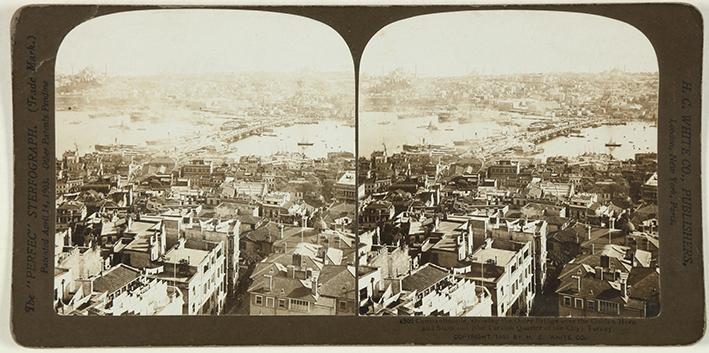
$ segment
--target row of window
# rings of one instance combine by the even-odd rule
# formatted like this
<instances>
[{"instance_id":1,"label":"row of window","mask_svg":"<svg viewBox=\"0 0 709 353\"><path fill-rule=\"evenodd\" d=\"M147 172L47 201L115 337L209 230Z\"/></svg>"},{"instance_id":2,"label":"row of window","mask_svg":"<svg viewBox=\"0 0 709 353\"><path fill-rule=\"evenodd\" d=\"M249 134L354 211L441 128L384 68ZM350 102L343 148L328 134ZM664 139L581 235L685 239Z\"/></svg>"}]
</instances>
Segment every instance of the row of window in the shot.
<instances>
[{"instance_id":1,"label":"row of window","mask_svg":"<svg viewBox=\"0 0 709 353\"><path fill-rule=\"evenodd\" d=\"M294 299L282 299L278 298L278 308L283 309L289 309L304 311L309 311L309 302L307 301ZM273 308L276 304L276 298L272 297L265 297L260 295L256 295L254 300L254 304L258 306L264 306ZM288 304L288 300L290 301L290 307Z\"/></svg>"},{"instance_id":2,"label":"row of window","mask_svg":"<svg viewBox=\"0 0 709 353\"><path fill-rule=\"evenodd\" d=\"M526 278L532 274L532 269L531 264L525 268L525 270L520 277L518 277L516 281L512 283L511 288L511 295L514 296L521 285L526 279ZM500 295L504 297L506 286L502 286Z\"/></svg>"},{"instance_id":3,"label":"row of window","mask_svg":"<svg viewBox=\"0 0 709 353\"><path fill-rule=\"evenodd\" d=\"M295 299L286 299L278 298L277 303L279 309L289 309L307 312L310 308L310 304L308 301ZM256 295L254 300L254 304L258 306L263 306L273 308L276 304L276 298L272 297L265 297L260 295ZM347 310L347 301L339 301L338 303L340 312ZM288 302L291 302L289 307Z\"/></svg>"},{"instance_id":4,"label":"row of window","mask_svg":"<svg viewBox=\"0 0 709 353\"><path fill-rule=\"evenodd\" d=\"M568 296L564 296L563 301L563 305L566 306L589 311L605 313L614 314L620 314L620 307L618 303L610 302L599 300L585 300L582 298L573 298Z\"/></svg>"},{"instance_id":5,"label":"row of window","mask_svg":"<svg viewBox=\"0 0 709 353\"><path fill-rule=\"evenodd\" d=\"M217 282L224 272L223 268L223 264L220 264L215 271L215 272L207 281L203 283L203 294L206 295L212 288ZM192 295L196 295L197 286L192 286ZM220 281L218 291L221 292L222 290L222 284Z\"/></svg>"}]
</instances>

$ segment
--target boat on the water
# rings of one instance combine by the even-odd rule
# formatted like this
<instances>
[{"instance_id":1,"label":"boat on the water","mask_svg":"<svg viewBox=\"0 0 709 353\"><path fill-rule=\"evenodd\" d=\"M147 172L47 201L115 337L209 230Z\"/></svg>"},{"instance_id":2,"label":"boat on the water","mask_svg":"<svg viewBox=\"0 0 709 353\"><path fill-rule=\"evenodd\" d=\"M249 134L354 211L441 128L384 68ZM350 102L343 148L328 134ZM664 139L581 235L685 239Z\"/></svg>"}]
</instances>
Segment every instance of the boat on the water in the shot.
<instances>
[{"instance_id":1,"label":"boat on the water","mask_svg":"<svg viewBox=\"0 0 709 353\"><path fill-rule=\"evenodd\" d=\"M113 115L112 113L108 112L98 112L96 113L92 113L88 114L89 118L94 119L94 118L98 118L109 117Z\"/></svg>"},{"instance_id":2,"label":"boat on the water","mask_svg":"<svg viewBox=\"0 0 709 353\"><path fill-rule=\"evenodd\" d=\"M398 119L408 119L413 118L424 117L425 115L420 113L416 113L410 112L412 113L404 113L398 114Z\"/></svg>"},{"instance_id":3,"label":"boat on the water","mask_svg":"<svg viewBox=\"0 0 709 353\"><path fill-rule=\"evenodd\" d=\"M422 151L422 146L420 145L413 145L403 144L402 146L402 150L405 152L418 152Z\"/></svg>"},{"instance_id":4,"label":"boat on the water","mask_svg":"<svg viewBox=\"0 0 709 353\"><path fill-rule=\"evenodd\" d=\"M117 128L123 130L130 130L130 127L124 124L126 123L122 122L120 123L122 124L108 126L111 128Z\"/></svg>"},{"instance_id":5,"label":"boat on the water","mask_svg":"<svg viewBox=\"0 0 709 353\"><path fill-rule=\"evenodd\" d=\"M438 115L438 121L441 122L451 122L453 119L453 115L449 112L439 112Z\"/></svg>"},{"instance_id":6,"label":"boat on the water","mask_svg":"<svg viewBox=\"0 0 709 353\"><path fill-rule=\"evenodd\" d=\"M468 115L464 116L460 116L458 119L459 124L468 124L473 122L473 117Z\"/></svg>"},{"instance_id":7,"label":"boat on the water","mask_svg":"<svg viewBox=\"0 0 709 353\"><path fill-rule=\"evenodd\" d=\"M306 141L302 141L297 143L298 146L312 146L315 144L312 142Z\"/></svg>"},{"instance_id":8,"label":"boat on the water","mask_svg":"<svg viewBox=\"0 0 709 353\"><path fill-rule=\"evenodd\" d=\"M621 145L620 143L614 142L612 139L605 143L606 148L607 147L620 147Z\"/></svg>"}]
</instances>

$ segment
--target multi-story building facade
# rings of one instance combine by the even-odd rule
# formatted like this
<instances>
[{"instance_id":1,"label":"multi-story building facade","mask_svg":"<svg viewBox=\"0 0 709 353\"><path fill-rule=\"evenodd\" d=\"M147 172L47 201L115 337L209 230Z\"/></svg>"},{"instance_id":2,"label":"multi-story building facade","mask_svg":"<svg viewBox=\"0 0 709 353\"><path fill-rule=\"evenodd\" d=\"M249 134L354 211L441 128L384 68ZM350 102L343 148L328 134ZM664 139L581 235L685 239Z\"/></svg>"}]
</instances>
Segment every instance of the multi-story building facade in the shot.
<instances>
[{"instance_id":1,"label":"multi-story building facade","mask_svg":"<svg viewBox=\"0 0 709 353\"><path fill-rule=\"evenodd\" d=\"M534 269L533 264L533 257L530 242L523 243L509 240L486 238L485 243L472 254L470 265L458 271L465 272L465 276L486 287L491 292L493 303L492 316L530 315L535 294L533 278Z\"/></svg>"}]
</instances>

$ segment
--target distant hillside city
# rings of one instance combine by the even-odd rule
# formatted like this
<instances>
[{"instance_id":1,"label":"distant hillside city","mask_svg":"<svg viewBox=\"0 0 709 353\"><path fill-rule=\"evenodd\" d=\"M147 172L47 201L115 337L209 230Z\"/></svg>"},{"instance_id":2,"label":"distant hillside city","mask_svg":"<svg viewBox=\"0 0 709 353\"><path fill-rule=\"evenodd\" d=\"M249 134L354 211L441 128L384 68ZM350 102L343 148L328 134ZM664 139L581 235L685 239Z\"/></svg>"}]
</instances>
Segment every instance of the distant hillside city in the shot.
<instances>
[{"instance_id":1,"label":"distant hillside city","mask_svg":"<svg viewBox=\"0 0 709 353\"><path fill-rule=\"evenodd\" d=\"M474 74L455 77L432 77L397 69L385 75L361 77L359 117L355 120L355 85L351 74L313 72L138 76L116 76L86 68L57 78L56 226L54 308L61 315L285 315L652 317L660 313L657 152L658 74L622 72L494 75Z\"/></svg>"},{"instance_id":2,"label":"distant hillside city","mask_svg":"<svg viewBox=\"0 0 709 353\"><path fill-rule=\"evenodd\" d=\"M57 130L58 142L74 131L83 131L56 160L55 310L62 315L354 315L356 311L354 218L356 197L354 149L319 138L317 133L289 140L288 131L318 131L326 134L331 127L354 142L354 91L351 76L261 74L163 77L112 77L84 69L77 74L57 77L57 111L62 123ZM185 126L180 136L157 137L164 127ZM106 143L93 144L85 151L77 148L106 135L118 136ZM139 143L127 143L137 136L148 136ZM285 146L262 154L265 146Z\"/></svg>"},{"instance_id":3,"label":"distant hillside city","mask_svg":"<svg viewBox=\"0 0 709 353\"><path fill-rule=\"evenodd\" d=\"M386 76L366 77L363 81L363 112L360 116L360 128L367 120L397 131L418 122L421 126L406 131L421 143L398 145L397 140L384 138L371 153L358 155L358 236L361 254L357 265L360 315L618 317L653 317L660 312L657 201L657 157L656 134L658 73L628 73L612 71L597 74L479 75L445 78L423 77L397 70ZM474 124L491 123L496 126L487 136L479 136ZM445 140L445 136L459 136L460 129L469 129L466 138ZM579 144L599 151L573 153ZM616 156L621 148L630 158ZM369 137L360 131L360 141Z\"/></svg>"}]
</instances>

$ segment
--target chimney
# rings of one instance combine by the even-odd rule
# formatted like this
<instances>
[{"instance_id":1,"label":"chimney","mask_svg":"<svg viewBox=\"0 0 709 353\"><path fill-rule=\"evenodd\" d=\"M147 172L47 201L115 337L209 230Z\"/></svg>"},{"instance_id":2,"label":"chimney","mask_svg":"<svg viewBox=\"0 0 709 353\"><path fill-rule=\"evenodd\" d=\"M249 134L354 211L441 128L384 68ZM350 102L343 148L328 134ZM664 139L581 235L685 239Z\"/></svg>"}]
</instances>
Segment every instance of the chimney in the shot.
<instances>
[{"instance_id":1,"label":"chimney","mask_svg":"<svg viewBox=\"0 0 709 353\"><path fill-rule=\"evenodd\" d=\"M311 276L311 289L312 295L316 297L317 298L319 294L318 291L318 282L317 277L313 276L312 278Z\"/></svg>"},{"instance_id":2,"label":"chimney","mask_svg":"<svg viewBox=\"0 0 709 353\"><path fill-rule=\"evenodd\" d=\"M589 224L588 227L588 235L587 237L589 241L591 238L591 228L592 228Z\"/></svg>"},{"instance_id":3,"label":"chimney","mask_svg":"<svg viewBox=\"0 0 709 353\"><path fill-rule=\"evenodd\" d=\"M621 291L623 297L626 301L628 298L628 284L627 286L628 273L620 273L619 276L620 277Z\"/></svg>"},{"instance_id":4,"label":"chimney","mask_svg":"<svg viewBox=\"0 0 709 353\"><path fill-rule=\"evenodd\" d=\"M295 278L295 266L293 265L288 265L287 268L287 274L288 278Z\"/></svg>"},{"instance_id":5,"label":"chimney","mask_svg":"<svg viewBox=\"0 0 709 353\"><path fill-rule=\"evenodd\" d=\"M463 235L460 235L456 236L456 249L458 253L458 260L460 261L464 260L467 256L467 247L466 249L467 244L465 242L464 237Z\"/></svg>"},{"instance_id":6,"label":"chimney","mask_svg":"<svg viewBox=\"0 0 709 353\"><path fill-rule=\"evenodd\" d=\"M268 278L268 289L269 291L273 291L273 275L269 274L264 276L267 278Z\"/></svg>"},{"instance_id":7,"label":"chimney","mask_svg":"<svg viewBox=\"0 0 709 353\"><path fill-rule=\"evenodd\" d=\"M595 275L596 279L601 280L603 280L603 273L604 269L602 267L598 266L596 267L595 268Z\"/></svg>"},{"instance_id":8,"label":"chimney","mask_svg":"<svg viewBox=\"0 0 709 353\"><path fill-rule=\"evenodd\" d=\"M577 283L577 290L580 294L581 290L581 277L575 275L570 278L576 279Z\"/></svg>"},{"instance_id":9,"label":"chimney","mask_svg":"<svg viewBox=\"0 0 709 353\"><path fill-rule=\"evenodd\" d=\"M328 249L328 246L326 245L322 245L318 250L318 252L317 257L323 259L324 263L325 262Z\"/></svg>"},{"instance_id":10,"label":"chimney","mask_svg":"<svg viewBox=\"0 0 709 353\"><path fill-rule=\"evenodd\" d=\"M609 269L610 267L610 259L608 255L601 255L600 258L600 266L605 269Z\"/></svg>"}]
</instances>

